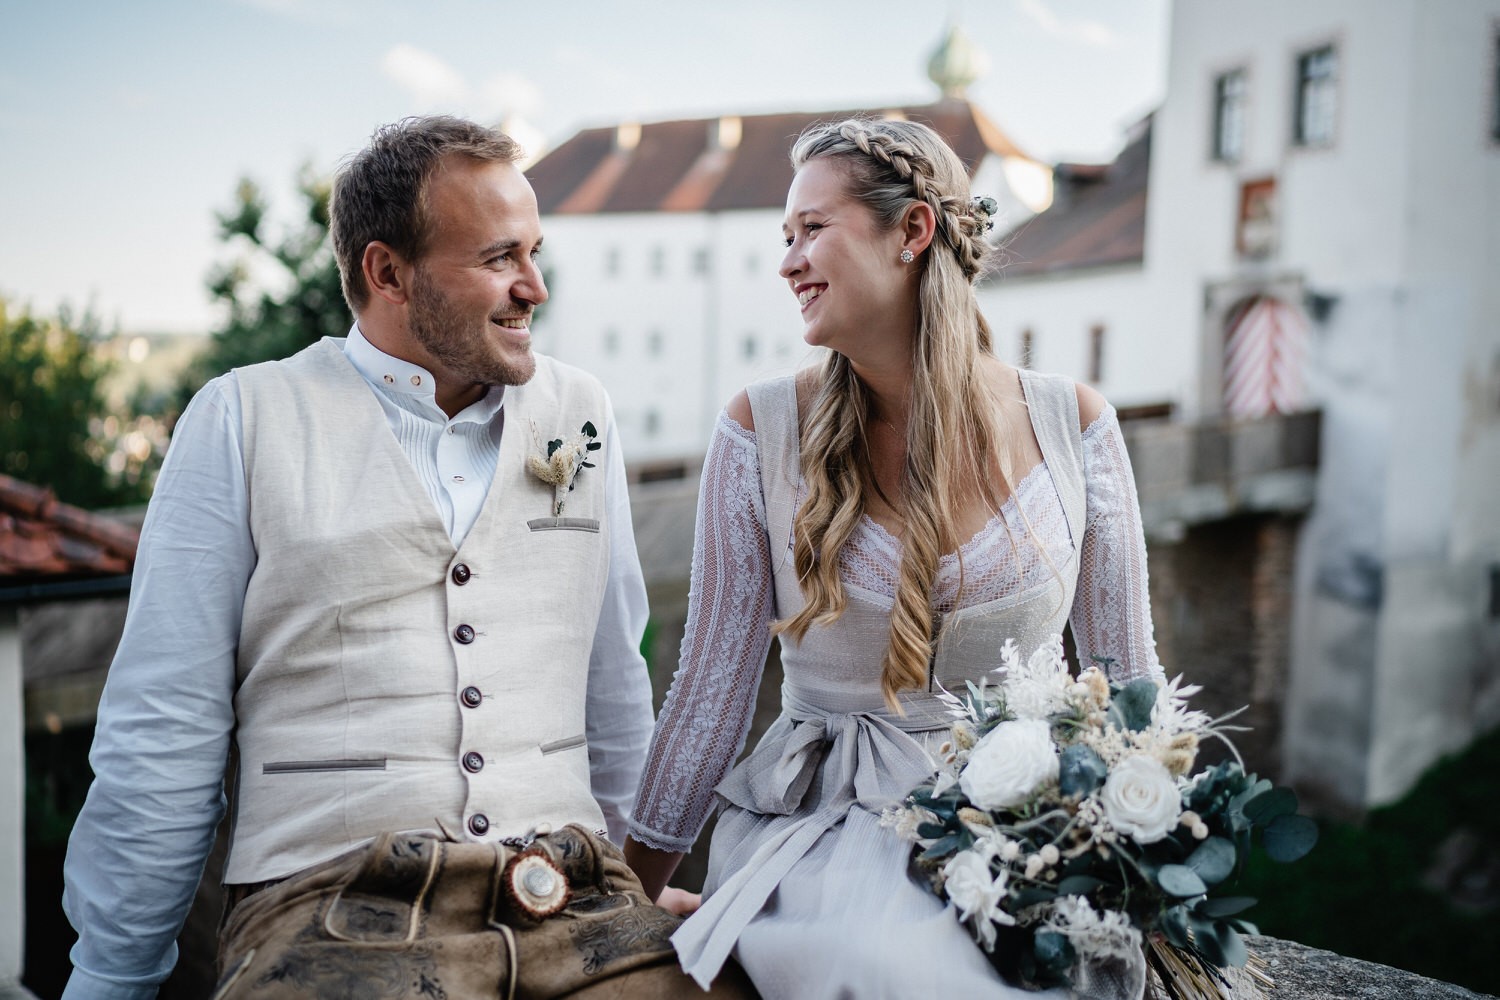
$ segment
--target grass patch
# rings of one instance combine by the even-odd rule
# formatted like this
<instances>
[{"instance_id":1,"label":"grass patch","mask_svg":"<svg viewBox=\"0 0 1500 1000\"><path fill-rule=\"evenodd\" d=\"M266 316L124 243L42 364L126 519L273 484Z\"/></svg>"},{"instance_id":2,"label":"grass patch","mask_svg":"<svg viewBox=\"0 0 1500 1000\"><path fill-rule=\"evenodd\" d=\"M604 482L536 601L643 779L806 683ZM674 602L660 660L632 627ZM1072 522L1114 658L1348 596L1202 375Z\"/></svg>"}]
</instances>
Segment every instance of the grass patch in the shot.
<instances>
[{"instance_id":1,"label":"grass patch","mask_svg":"<svg viewBox=\"0 0 1500 1000\"><path fill-rule=\"evenodd\" d=\"M1500 994L1500 909L1492 905L1485 913L1455 906L1446 894L1423 885L1423 877L1432 867L1439 847L1459 830L1467 831L1483 848L1477 853L1494 867L1500 852L1500 729L1474 742L1465 752L1436 763L1405 798L1391 805L1371 811L1361 824L1320 822L1320 842L1309 856L1291 865L1275 864L1257 850L1235 889L1261 901L1247 914L1265 934L1404 969L1485 993ZM1488 893L1492 900L1498 890L1492 866ZM1478 874L1479 861L1463 871Z\"/></svg>"}]
</instances>

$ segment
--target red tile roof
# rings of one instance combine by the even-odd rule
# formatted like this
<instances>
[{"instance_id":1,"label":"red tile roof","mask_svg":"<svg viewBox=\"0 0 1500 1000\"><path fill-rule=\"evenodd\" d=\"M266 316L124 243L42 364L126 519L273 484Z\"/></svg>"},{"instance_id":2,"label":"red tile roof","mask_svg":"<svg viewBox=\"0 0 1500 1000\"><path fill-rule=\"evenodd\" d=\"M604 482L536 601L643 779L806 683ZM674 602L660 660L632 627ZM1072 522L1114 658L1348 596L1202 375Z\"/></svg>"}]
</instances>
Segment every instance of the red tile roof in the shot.
<instances>
[{"instance_id":1,"label":"red tile roof","mask_svg":"<svg viewBox=\"0 0 1500 1000\"><path fill-rule=\"evenodd\" d=\"M0 474L0 585L15 585L127 574L133 566L139 537L138 530L58 501L51 491Z\"/></svg>"},{"instance_id":2,"label":"red tile roof","mask_svg":"<svg viewBox=\"0 0 1500 1000\"><path fill-rule=\"evenodd\" d=\"M1143 261L1151 136L1149 118L1113 163L1101 165L1059 164L1054 171L1054 202L1050 208L1029 220L1001 239L1008 262L999 270L1002 276L1026 276L1099 266L1138 263Z\"/></svg>"},{"instance_id":3,"label":"red tile roof","mask_svg":"<svg viewBox=\"0 0 1500 1000\"><path fill-rule=\"evenodd\" d=\"M617 147L615 127L588 129L578 133L527 170L543 214L586 214L603 212L720 211L782 207L792 175L788 154L793 141L809 125L859 114L904 117L929 124L946 138L972 173L986 154L1027 157L996 125L968 101L952 100L935 104L888 109L790 113L740 116L740 141L730 149L719 148L711 140L719 125L719 117L650 123L639 126L639 141L630 149Z\"/></svg>"}]
</instances>

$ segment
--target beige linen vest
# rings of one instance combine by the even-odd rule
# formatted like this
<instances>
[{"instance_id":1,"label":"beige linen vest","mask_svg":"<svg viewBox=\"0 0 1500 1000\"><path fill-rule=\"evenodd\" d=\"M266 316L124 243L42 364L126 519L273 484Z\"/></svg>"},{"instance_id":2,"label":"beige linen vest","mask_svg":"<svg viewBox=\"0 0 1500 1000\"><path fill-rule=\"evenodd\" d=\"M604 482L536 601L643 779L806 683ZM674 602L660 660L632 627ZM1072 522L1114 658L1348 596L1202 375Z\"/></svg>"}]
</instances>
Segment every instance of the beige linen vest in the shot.
<instances>
[{"instance_id":1,"label":"beige linen vest","mask_svg":"<svg viewBox=\"0 0 1500 1000\"><path fill-rule=\"evenodd\" d=\"M326 339L289 359L238 370L251 528L258 559L245 595L234 701L239 772L227 883L255 882L283 876L339 854L385 831L450 831L476 841L519 835L541 822L603 828L603 816L592 796L584 725L589 658L607 575L609 547L603 451L579 474L561 519L552 517L553 489L526 471L525 457L545 441L605 425L605 394L593 377L541 356L531 382L506 390L500 460L480 515L457 551L367 383L344 356L340 340Z\"/></svg>"}]
</instances>

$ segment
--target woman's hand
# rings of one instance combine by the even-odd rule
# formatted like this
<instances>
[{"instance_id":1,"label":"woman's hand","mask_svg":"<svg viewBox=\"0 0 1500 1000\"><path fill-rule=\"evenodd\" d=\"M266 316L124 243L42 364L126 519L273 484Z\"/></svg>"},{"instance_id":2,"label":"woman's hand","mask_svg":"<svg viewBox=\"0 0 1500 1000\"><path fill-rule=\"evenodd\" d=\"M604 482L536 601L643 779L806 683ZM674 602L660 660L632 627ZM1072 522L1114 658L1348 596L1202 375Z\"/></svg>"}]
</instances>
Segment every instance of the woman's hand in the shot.
<instances>
[{"instance_id":1,"label":"woman's hand","mask_svg":"<svg viewBox=\"0 0 1500 1000\"><path fill-rule=\"evenodd\" d=\"M681 916L688 916L695 912L701 905L701 895L669 886L664 888L656 901L658 906L670 913Z\"/></svg>"},{"instance_id":2,"label":"woman's hand","mask_svg":"<svg viewBox=\"0 0 1500 1000\"><path fill-rule=\"evenodd\" d=\"M624 848L624 854L627 862L638 877L647 896L659 905L671 910L662 900L668 893L681 892L667 888L667 883L683 857L683 853L663 851L648 847L627 836ZM698 908L695 901L691 909ZM684 896L693 894L680 893Z\"/></svg>"}]
</instances>

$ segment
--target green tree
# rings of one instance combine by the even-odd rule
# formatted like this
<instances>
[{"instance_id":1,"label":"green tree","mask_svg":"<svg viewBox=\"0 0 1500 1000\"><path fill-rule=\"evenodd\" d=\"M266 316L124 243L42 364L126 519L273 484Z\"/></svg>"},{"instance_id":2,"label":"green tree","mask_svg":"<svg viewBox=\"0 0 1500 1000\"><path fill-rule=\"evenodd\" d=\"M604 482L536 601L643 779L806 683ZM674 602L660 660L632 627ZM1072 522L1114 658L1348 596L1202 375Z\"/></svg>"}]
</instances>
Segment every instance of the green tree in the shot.
<instances>
[{"instance_id":1,"label":"green tree","mask_svg":"<svg viewBox=\"0 0 1500 1000\"><path fill-rule=\"evenodd\" d=\"M227 318L198 360L183 376L177 408L204 382L232 368L288 356L326 336L344 336L351 320L342 297L329 231L330 181L304 166L296 183L301 204L300 215L286 232L273 237L267 227L268 202L259 187L247 178L240 181L230 210L217 213L220 239L241 251L236 260L215 269L208 278L209 292L227 307ZM280 273L269 283L256 282L251 275L264 273L267 268Z\"/></svg>"},{"instance_id":2,"label":"green tree","mask_svg":"<svg viewBox=\"0 0 1500 1000\"><path fill-rule=\"evenodd\" d=\"M98 349L102 336L97 320L88 313L76 322L65 307L54 317L39 317L0 298L0 473L51 488L61 500L87 508L139 502L145 498L147 480L122 457L114 474L106 467L120 443L119 421L109 421L101 385L110 368Z\"/></svg>"}]
</instances>

